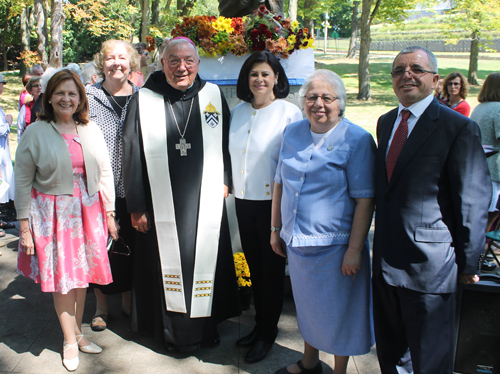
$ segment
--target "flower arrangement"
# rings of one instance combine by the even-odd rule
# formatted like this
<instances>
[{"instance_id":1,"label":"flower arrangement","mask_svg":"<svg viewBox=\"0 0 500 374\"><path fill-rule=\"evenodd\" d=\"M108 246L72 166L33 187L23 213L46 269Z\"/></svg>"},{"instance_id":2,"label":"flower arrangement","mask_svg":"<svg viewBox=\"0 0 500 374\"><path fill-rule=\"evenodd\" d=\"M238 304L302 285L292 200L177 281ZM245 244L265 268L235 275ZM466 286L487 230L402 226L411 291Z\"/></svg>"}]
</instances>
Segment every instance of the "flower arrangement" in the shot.
<instances>
[{"instance_id":1,"label":"flower arrangement","mask_svg":"<svg viewBox=\"0 0 500 374\"><path fill-rule=\"evenodd\" d=\"M198 48L200 55L214 57L218 55L224 56L230 53L240 57L249 52L268 51L280 58L286 58L296 50L308 48L312 48L314 40L311 36L307 28L300 29L297 21L291 22L289 18L284 18L280 15L272 15L263 4L251 16L243 18L232 18L209 16L202 16L184 17L182 23L176 25L171 32L172 37L183 36L192 40Z\"/></svg>"},{"instance_id":2,"label":"flower arrangement","mask_svg":"<svg viewBox=\"0 0 500 374\"><path fill-rule=\"evenodd\" d=\"M238 252L233 255L237 279L237 281L239 288L247 287L251 287L250 272L245 256L243 252Z\"/></svg>"}]
</instances>

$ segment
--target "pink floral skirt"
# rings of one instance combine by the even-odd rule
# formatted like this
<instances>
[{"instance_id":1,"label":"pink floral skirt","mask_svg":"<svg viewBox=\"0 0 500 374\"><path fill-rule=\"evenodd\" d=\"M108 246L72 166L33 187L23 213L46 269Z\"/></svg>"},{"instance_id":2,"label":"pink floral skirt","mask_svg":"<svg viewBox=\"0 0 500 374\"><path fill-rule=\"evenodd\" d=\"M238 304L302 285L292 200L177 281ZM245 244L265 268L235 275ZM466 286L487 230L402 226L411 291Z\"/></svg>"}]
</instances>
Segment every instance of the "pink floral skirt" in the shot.
<instances>
[{"instance_id":1,"label":"pink floral skirt","mask_svg":"<svg viewBox=\"0 0 500 374\"><path fill-rule=\"evenodd\" d=\"M18 272L23 275L32 279L37 283L41 283L42 292L57 292L65 294L75 288L86 288L91 283L104 285L112 282L111 272L106 245L108 234L107 229L106 212L103 206L100 192L90 197L86 188L85 177L82 170L74 169L74 194L57 196L44 194L33 188L31 196L30 217L30 225L35 246L35 256L28 256L19 247L18 260Z\"/></svg>"}]
</instances>

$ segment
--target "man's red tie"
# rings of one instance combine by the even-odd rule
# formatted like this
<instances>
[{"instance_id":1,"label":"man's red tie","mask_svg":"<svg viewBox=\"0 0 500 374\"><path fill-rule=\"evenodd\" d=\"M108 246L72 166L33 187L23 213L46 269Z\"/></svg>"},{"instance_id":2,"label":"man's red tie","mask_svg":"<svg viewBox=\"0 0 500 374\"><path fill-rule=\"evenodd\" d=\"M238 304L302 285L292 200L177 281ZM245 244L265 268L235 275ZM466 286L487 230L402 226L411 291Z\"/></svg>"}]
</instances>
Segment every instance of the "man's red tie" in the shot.
<instances>
[{"instance_id":1,"label":"man's red tie","mask_svg":"<svg viewBox=\"0 0 500 374\"><path fill-rule=\"evenodd\" d=\"M387 156L386 164L387 170L387 175L388 181L390 181L394 168L400 153L406 142L408 135L408 126L407 121L411 114L410 110L404 109L401 113L401 120L392 140Z\"/></svg>"}]
</instances>

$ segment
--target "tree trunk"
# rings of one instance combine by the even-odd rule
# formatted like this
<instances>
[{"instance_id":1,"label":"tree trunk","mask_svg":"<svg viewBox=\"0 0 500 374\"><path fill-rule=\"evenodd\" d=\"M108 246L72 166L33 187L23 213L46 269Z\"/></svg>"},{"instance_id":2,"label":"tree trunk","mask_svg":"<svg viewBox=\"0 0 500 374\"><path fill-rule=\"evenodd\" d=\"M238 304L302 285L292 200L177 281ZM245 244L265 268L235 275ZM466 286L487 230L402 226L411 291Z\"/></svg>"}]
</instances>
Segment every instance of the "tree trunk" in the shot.
<instances>
[{"instance_id":1,"label":"tree trunk","mask_svg":"<svg viewBox=\"0 0 500 374\"><path fill-rule=\"evenodd\" d=\"M3 67L2 71L7 71L8 69L8 60L7 55L9 48L6 44L4 39L2 38L0 41L1 48L3 59ZM3 30L3 31L6 35L8 31L8 19L6 16L4 25Z\"/></svg>"},{"instance_id":2,"label":"tree trunk","mask_svg":"<svg viewBox=\"0 0 500 374\"><path fill-rule=\"evenodd\" d=\"M298 0L289 0L288 16L291 20L292 21L297 21L297 16Z\"/></svg>"},{"instance_id":3,"label":"tree trunk","mask_svg":"<svg viewBox=\"0 0 500 374\"><path fill-rule=\"evenodd\" d=\"M49 65L50 66L58 69L62 68L63 62L63 57L62 53L63 49L63 36L62 34L64 21L65 17L63 11L63 0L51 0L51 43Z\"/></svg>"},{"instance_id":4,"label":"tree trunk","mask_svg":"<svg viewBox=\"0 0 500 374\"><path fill-rule=\"evenodd\" d=\"M189 11L194 5L194 0L177 0L177 9L180 13L179 16L187 16L189 15Z\"/></svg>"},{"instance_id":5,"label":"tree trunk","mask_svg":"<svg viewBox=\"0 0 500 374\"><path fill-rule=\"evenodd\" d=\"M362 100L369 100L371 95L370 90L369 61L369 50L371 41L370 28L371 24L370 15L370 11L373 0L362 0L362 12L360 26L361 34L359 58L358 73L358 92L357 99Z\"/></svg>"},{"instance_id":6,"label":"tree trunk","mask_svg":"<svg viewBox=\"0 0 500 374\"><path fill-rule=\"evenodd\" d=\"M305 0L304 5L304 27L308 28L309 31L314 38L314 21L312 18L312 11L315 4L315 0Z\"/></svg>"},{"instance_id":7,"label":"tree trunk","mask_svg":"<svg viewBox=\"0 0 500 374\"><path fill-rule=\"evenodd\" d=\"M151 24L154 25L158 25L159 23L159 14L160 16L159 5L160 1L158 0L153 0L151 12L152 16Z\"/></svg>"},{"instance_id":8,"label":"tree trunk","mask_svg":"<svg viewBox=\"0 0 500 374\"><path fill-rule=\"evenodd\" d=\"M20 16L20 20L21 42L21 51L26 52L30 50L30 35L31 31L29 25L29 7L27 6L23 8ZM23 63L21 63L19 76L24 76L29 68Z\"/></svg>"},{"instance_id":9,"label":"tree trunk","mask_svg":"<svg viewBox=\"0 0 500 374\"><path fill-rule=\"evenodd\" d=\"M2 41L2 47L3 67L2 71L8 71L8 62L7 55L8 49Z\"/></svg>"},{"instance_id":10,"label":"tree trunk","mask_svg":"<svg viewBox=\"0 0 500 374\"><path fill-rule=\"evenodd\" d=\"M479 42L477 33L474 31L472 35L469 66L468 76L468 80L469 84L474 85L479 85L477 78L478 78L478 64Z\"/></svg>"},{"instance_id":11,"label":"tree trunk","mask_svg":"<svg viewBox=\"0 0 500 374\"><path fill-rule=\"evenodd\" d=\"M356 47L358 32L359 25L358 18L358 13L359 1L354 1L353 4L353 10L351 22L351 35L347 57L348 58L355 58L356 51Z\"/></svg>"},{"instance_id":12,"label":"tree trunk","mask_svg":"<svg viewBox=\"0 0 500 374\"><path fill-rule=\"evenodd\" d=\"M147 43L146 37L149 35L150 15L150 13L149 0L141 0L141 11L142 15L141 22L141 30L140 41L146 43Z\"/></svg>"},{"instance_id":13,"label":"tree trunk","mask_svg":"<svg viewBox=\"0 0 500 374\"><path fill-rule=\"evenodd\" d=\"M46 51L47 35L47 25L46 21L47 19L46 10L44 5L43 0L35 0L34 5L34 16L36 20L36 26L35 30L38 38L37 52L42 62L44 69L46 68L47 64L47 55Z\"/></svg>"},{"instance_id":14,"label":"tree trunk","mask_svg":"<svg viewBox=\"0 0 500 374\"><path fill-rule=\"evenodd\" d=\"M266 2L268 3L270 12L276 15L284 15L284 0L267 0Z\"/></svg>"}]
</instances>

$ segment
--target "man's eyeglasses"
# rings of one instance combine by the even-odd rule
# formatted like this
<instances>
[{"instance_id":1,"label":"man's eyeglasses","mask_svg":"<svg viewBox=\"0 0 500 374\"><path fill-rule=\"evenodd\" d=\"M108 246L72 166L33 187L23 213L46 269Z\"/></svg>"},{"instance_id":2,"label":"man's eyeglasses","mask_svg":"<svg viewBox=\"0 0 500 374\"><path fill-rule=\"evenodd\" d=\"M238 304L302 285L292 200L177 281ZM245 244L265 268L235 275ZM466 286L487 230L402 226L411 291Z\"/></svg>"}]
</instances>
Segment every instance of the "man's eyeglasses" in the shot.
<instances>
[{"instance_id":1,"label":"man's eyeglasses","mask_svg":"<svg viewBox=\"0 0 500 374\"><path fill-rule=\"evenodd\" d=\"M185 66L189 68L194 66L196 62L193 58L182 59L174 58L167 61L168 65L172 67L179 67L181 64L181 62L184 62Z\"/></svg>"},{"instance_id":2,"label":"man's eyeglasses","mask_svg":"<svg viewBox=\"0 0 500 374\"><path fill-rule=\"evenodd\" d=\"M422 76L423 74L427 73L436 74L435 72L415 67L416 68L411 68L407 70L400 68L402 69L396 69L390 73L393 79L394 78L401 78L407 72L413 77L418 78Z\"/></svg>"},{"instance_id":3,"label":"man's eyeglasses","mask_svg":"<svg viewBox=\"0 0 500 374\"><path fill-rule=\"evenodd\" d=\"M449 82L448 81L447 86L459 86L462 84L459 82Z\"/></svg>"},{"instance_id":4,"label":"man's eyeglasses","mask_svg":"<svg viewBox=\"0 0 500 374\"><path fill-rule=\"evenodd\" d=\"M307 102L310 103L315 103L319 97L323 102L325 104L330 104L334 102L339 97L335 97L331 95L330 95L325 94L321 96L315 95L308 95L305 97Z\"/></svg>"}]
</instances>

